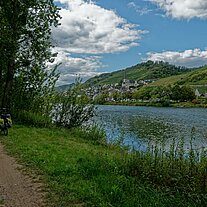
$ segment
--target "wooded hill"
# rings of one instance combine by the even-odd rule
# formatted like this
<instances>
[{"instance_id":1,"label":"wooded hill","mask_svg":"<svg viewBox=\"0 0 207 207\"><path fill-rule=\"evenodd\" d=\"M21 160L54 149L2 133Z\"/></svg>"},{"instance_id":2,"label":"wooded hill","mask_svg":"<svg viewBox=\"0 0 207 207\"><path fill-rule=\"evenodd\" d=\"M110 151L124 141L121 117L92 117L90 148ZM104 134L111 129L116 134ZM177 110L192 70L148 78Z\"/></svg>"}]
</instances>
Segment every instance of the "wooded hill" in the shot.
<instances>
[{"instance_id":1,"label":"wooded hill","mask_svg":"<svg viewBox=\"0 0 207 207\"><path fill-rule=\"evenodd\" d=\"M142 63L131 67L110 73L106 73L99 76L96 76L90 79L85 82L85 85L89 86L92 85L99 85L110 84L121 83L124 78L130 80L146 80L150 79L157 80L163 78L170 77L176 75L184 75L189 72L196 70L194 69L190 69L183 67L172 65L168 63L162 62L158 62L148 61L143 63Z\"/></svg>"},{"instance_id":2,"label":"wooded hill","mask_svg":"<svg viewBox=\"0 0 207 207\"><path fill-rule=\"evenodd\" d=\"M106 84L110 84L121 83L125 77L127 80L146 80L150 79L155 81L152 83L148 86L164 86L177 84L182 85L190 85L195 87L199 86L199 89L202 89L202 86L204 86L206 92L207 84L207 65L197 68L188 68L172 65L168 63L162 62L156 62L148 61L143 63L117 71L110 73L105 73L87 80L84 84L85 87L102 85ZM56 88L57 91L64 91L70 88L72 85L64 85Z\"/></svg>"}]
</instances>

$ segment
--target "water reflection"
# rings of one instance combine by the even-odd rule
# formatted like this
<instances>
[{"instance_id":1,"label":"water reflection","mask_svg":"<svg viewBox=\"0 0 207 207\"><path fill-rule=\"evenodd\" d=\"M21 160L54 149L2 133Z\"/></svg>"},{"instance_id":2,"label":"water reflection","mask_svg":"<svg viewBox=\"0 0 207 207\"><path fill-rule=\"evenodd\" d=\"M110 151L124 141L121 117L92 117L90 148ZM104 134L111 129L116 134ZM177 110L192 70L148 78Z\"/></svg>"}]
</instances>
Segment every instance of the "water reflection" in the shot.
<instances>
[{"instance_id":1,"label":"water reflection","mask_svg":"<svg viewBox=\"0 0 207 207\"><path fill-rule=\"evenodd\" d=\"M108 138L110 142L122 141L124 145L128 145L132 146L137 149L141 150L145 150L149 143L157 143L169 145L174 137L177 141L178 140L183 137L185 142L185 147L188 148L189 146L190 139L193 138L195 147L207 146L207 109L197 109L163 108L148 107L108 106L99 106L97 115L95 118L98 123L106 130ZM195 131L192 134L192 129Z\"/></svg>"}]
</instances>

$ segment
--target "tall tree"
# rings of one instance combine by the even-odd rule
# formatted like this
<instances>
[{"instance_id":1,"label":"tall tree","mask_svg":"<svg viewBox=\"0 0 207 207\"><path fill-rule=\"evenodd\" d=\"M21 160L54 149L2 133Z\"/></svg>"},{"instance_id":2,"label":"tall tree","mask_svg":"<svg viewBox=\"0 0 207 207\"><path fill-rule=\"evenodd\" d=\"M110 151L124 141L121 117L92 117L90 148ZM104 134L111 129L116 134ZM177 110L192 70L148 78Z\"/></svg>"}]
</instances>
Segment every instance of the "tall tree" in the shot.
<instances>
[{"instance_id":1,"label":"tall tree","mask_svg":"<svg viewBox=\"0 0 207 207\"><path fill-rule=\"evenodd\" d=\"M58 13L58 8L54 5L53 0L0 0L0 62L1 66L0 73L0 81L1 87L0 96L1 106L11 106L13 102L11 97L15 97L14 88L16 93L23 92L18 95L22 96L32 89L38 91L45 81L46 85L51 79L51 77L54 73L49 74L46 70L45 72L47 62L52 61L53 57L50 50L51 46L51 27L58 25L59 14Z\"/></svg>"}]
</instances>

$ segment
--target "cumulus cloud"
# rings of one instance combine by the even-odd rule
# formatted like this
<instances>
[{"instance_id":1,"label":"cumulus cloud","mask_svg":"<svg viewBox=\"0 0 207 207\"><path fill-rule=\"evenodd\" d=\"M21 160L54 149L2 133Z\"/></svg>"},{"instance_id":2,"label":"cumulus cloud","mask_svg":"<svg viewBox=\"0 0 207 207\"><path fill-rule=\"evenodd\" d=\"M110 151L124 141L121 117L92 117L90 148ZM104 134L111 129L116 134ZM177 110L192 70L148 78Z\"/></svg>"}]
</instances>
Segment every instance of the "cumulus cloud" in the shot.
<instances>
[{"instance_id":1,"label":"cumulus cloud","mask_svg":"<svg viewBox=\"0 0 207 207\"><path fill-rule=\"evenodd\" d=\"M103 68L104 67L101 61L100 54L113 53L117 53L126 51L132 47L140 45L138 42L141 38L142 34L146 33L146 31L139 30L137 25L128 23L127 20L117 15L115 11L105 9L90 0L55 0L56 3L61 6L60 14L62 18L60 21L61 25L57 28L53 28L52 32L52 36L55 46L55 51L59 53L54 63L62 63L59 67L59 71L61 75L58 85L74 82L74 79L79 75L85 80L99 74L98 69Z\"/></svg>"},{"instance_id":2,"label":"cumulus cloud","mask_svg":"<svg viewBox=\"0 0 207 207\"><path fill-rule=\"evenodd\" d=\"M206 19L207 17L207 1L205 0L148 0L156 4L162 9L165 11L168 16L172 16L173 18L184 19L191 19L196 17L197 18Z\"/></svg>"},{"instance_id":3,"label":"cumulus cloud","mask_svg":"<svg viewBox=\"0 0 207 207\"><path fill-rule=\"evenodd\" d=\"M59 0L57 1L68 6L61 9L60 12L62 19L60 20L61 26L53 29L53 36L57 45L61 47L66 49L72 53L98 54L109 53L121 52L126 51L132 47L138 45L138 41L142 35L146 31L138 30L137 27L139 25L130 24L123 18L117 15L114 11L105 9L97 5L91 1L77 0Z\"/></svg>"},{"instance_id":4,"label":"cumulus cloud","mask_svg":"<svg viewBox=\"0 0 207 207\"><path fill-rule=\"evenodd\" d=\"M163 52L159 53L153 53L151 52L146 54L148 55L147 60L157 61L161 61L168 62L175 65L189 67L189 68L202 66L207 64L207 50L202 51L199 49L193 49L189 50L186 50L182 52L168 51Z\"/></svg>"},{"instance_id":5,"label":"cumulus cloud","mask_svg":"<svg viewBox=\"0 0 207 207\"><path fill-rule=\"evenodd\" d=\"M89 78L102 74L99 72L100 73L96 72L90 72L86 73L84 72L80 72L77 74L73 73L61 74L61 75L56 85L58 86L65 85L72 83L74 83L76 78L79 77L80 77L83 82L89 79Z\"/></svg>"},{"instance_id":6,"label":"cumulus cloud","mask_svg":"<svg viewBox=\"0 0 207 207\"><path fill-rule=\"evenodd\" d=\"M57 56L52 64L49 64L49 66L54 65L61 64L58 68L58 72L60 73L60 77L57 83L57 85L62 85L74 82L74 81L78 76L84 81L92 77L101 74L96 70L105 66L100 61L101 56L92 56L86 57L82 56L78 57L73 57L68 51L57 47L53 49L53 53L57 53Z\"/></svg>"}]
</instances>

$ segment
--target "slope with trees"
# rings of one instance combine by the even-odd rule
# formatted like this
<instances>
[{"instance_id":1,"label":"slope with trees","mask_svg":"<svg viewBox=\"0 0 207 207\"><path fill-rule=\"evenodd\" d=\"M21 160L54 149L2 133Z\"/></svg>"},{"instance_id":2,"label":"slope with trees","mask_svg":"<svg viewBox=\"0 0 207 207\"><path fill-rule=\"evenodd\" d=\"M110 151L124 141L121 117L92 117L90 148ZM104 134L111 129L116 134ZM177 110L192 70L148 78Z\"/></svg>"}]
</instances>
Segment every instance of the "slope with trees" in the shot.
<instances>
[{"instance_id":1,"label":"slope with trees","mask_svg":"<svg viewBox=\"0 0 207 207\"><path fill-rule=\"evenodd\" d=\"M143 63L124 69L110 73L103 74L90 79L84 84L89 85L97 85L112 84L119 83L125 78L131 80L137 80L154 79L158 79L175 75L183 74L191 70L187 68L175 66L168 63L162 62L158 62L148 61Z\"/></svg>"}]
</instances>

